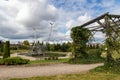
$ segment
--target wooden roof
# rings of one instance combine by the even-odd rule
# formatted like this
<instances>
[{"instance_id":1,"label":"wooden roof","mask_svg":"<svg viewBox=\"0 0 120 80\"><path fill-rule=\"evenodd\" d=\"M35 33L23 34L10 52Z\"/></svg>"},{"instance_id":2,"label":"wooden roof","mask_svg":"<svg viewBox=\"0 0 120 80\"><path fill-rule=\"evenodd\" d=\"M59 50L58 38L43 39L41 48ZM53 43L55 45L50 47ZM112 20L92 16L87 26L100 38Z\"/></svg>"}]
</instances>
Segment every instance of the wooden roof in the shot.
<instances>
[{"instance_id":1,"label":"wooden roof","mask_svg":"<svg viewBox=\"0 0 120 80\"><path fill-rule=\"evenodd\" d=\"M110 15L108 11L107 13L105 13L99 16L98 17L91 20L79 26L80 27L84 27L88 28L92 31L100 31L104 29L104 28L108 26L105 26L109 23L110 26L117 26L119 30L120 28L119 24L120 26L120 15L115 15L111 14ZM89 25L95 23L95 22L99 24L96 26L86 27ZM103 22L101 22L101 20L105 21ZM103 19L104 19L105 20L103 20ZM108 23L107 24L107 22L108 22Z\"/></svg>"}]
</instances>

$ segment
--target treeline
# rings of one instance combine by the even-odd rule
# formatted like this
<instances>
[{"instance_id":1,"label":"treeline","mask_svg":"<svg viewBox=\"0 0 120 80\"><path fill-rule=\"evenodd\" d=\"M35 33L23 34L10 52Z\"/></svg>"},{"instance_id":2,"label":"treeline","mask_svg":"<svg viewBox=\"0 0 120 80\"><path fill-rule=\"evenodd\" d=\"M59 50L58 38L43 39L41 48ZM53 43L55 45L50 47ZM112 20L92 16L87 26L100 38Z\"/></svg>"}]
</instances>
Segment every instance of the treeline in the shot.
<instances>
[{"instance_id":1,"label":"treeline","mask_svg":"<svg viewBox=\"0 0 120 80\"><path fill-rule=\"evenodd\" d=\"M52 43L54 44L46 43L38 41L36 43L32 42L34 43L31 43L27 40L22 41L24 42L20 42L17 44L11 44L10 49L13 50L18 50L16 49L23 50L28 50L32 49L33 46L38 45L39 45L40 48L44 48L45 51L53 51L66 52L70 52L71 50L71 45L73 45L69 42L65 43Z\"/></svg>"},{"instance_id":2,"label":"treeline","mask_svg":"<svg viewBox=\"0 0 120 80\"><path fill-rule=\"evenodd\" d=\"M71 52L72 50L72 48L71 48L73 44L71 42L61 43L53 43L53 44L41 42L38 41L36 44L39 45L43 48L44 48L45 51L53 51L66 52ZM22 41L24 42L20 42L17 44L10 44L10 49L13 50L19 50L17 49L22 50L28 50L32 49L32 48L35 44L33 43L31 43L27 40ZM96 49L100 47L102 45L98 44L88 44L87 47L89 49ZM3 50L3 48L4 42L0 41L0 52L4 51Z\"/></svg>"},{"instance_id":3,"label":"treeline","mask_svg":"<svg viewBox=\"0 0 120 80\"><path fill-rule=\"evenodd\" d=\"M66 52L70 52L71 50L71 43L69 42L66 43L58 44L59 43L55 44L51 44L47 43L45 44L47 52L48 51L57 51Z\"/></svg>"},{"instance_id":4,"label":"treeline","mask_svg":"<svg viewBox=\"0 0 120 80\"><path fill-rule=\"evenodd\" d=\"M0 41L0 52L3 52L3 48L4 42L2 41Z\"/></svg>"}]
</instances>

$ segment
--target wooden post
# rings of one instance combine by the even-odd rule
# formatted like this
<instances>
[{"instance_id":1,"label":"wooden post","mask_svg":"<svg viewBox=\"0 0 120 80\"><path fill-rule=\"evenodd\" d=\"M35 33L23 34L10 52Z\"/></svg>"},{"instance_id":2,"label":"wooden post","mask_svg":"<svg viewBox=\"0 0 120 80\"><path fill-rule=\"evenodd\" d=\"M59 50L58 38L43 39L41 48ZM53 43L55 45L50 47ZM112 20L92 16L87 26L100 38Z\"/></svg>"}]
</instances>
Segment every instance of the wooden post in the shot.
<instances>
[{"instance_id":1,"label":"wooden post","mask_svg":"<svg viewBox=\"0 0 120 80\"><path fill-rule=\"evenodd\" d=\"M105 25L106 29L105 27L106 35L107 38L105 39L109 39L110 37L111 32L109 32L110 30L109 31L110 27L110 24L108 16L106 14L105 19ZM112 57L110 51L110 47L109 40L105 41L107 42L107 61L109 64L112 60Z\"/></svg>"}]
</instances>

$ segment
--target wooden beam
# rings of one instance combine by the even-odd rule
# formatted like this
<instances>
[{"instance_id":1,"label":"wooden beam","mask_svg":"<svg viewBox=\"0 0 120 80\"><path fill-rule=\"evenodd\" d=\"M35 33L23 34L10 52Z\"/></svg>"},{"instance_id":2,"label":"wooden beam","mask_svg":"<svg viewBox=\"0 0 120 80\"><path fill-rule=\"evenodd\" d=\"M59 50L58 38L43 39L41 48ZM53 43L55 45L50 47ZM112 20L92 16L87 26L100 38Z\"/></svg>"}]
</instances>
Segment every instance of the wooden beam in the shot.
<instances>
[{"instance_id":1,"label":"wooden beam","mask_svg":"<svg viewBox=\"0 0 120 80\"><path fill-rule=\"evenodd\" d=\"M101 28L101 26L99 25L95 26L91 26L89 27L85 27L90 29L91 28Z\"/></svg>"},{"instance_id":2,"label":"wooden beam","mask_svg":"<svg viewBox=\"0 0 120 80\"><path fill-rule=\"evenodd\" d=\"M109 14L110 17L119 18L120 18L120 15L117 15Z\"/></svg>"},{"instance_id":3,"label":"wooden beam","mask_svg":"<svg viewBox=\"0 0 120 80\"><path fill-rule=\"evenodd\" d=\"M78 26L80 27L84 27L90 24L102 19L107 15L110 14L108 12L92 20L88 21L89 22L82 24L84 25Z\"/></svg>"},{"instance_id":4,"label":"wooden beam","mask_svg":"<svg viewBox=\"0 0 120 80\"><path fill-rule=\"evenodd\" d=\"M96 32L100 31L100 32L104 30L102 29L100 30L89 30L92 31L98 31Z\"/></svg>"}]
</instances>

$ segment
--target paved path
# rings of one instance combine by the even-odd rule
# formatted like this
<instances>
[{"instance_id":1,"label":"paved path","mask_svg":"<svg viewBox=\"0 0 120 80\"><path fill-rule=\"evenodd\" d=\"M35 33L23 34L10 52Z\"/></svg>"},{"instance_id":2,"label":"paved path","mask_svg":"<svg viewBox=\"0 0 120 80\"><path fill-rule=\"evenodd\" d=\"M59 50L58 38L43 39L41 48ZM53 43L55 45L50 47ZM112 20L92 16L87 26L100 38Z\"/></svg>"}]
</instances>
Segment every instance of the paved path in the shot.
<instances>
[{"instance_id":1,"label":"paved path","mask_svg":"<svg viewBox=\"0 0 120 80\"><path fill-rule=\"evenodd\" d=\"M21 66L14 66L16 67L12 66L13 67L7 66L0 66L0 80L4 80L10 78L25 78L29 77L42 76L56 75L59 74L67 74L78 73L87 71L101 65L103 65L102 63L100 64L95 64L81 65L65 64L56 64L52 65L40 66L31 66L27 67Z\"/></svg>"}]
</instances>

